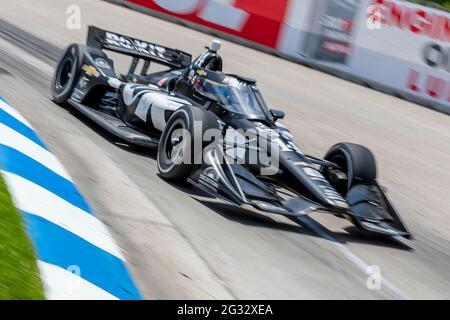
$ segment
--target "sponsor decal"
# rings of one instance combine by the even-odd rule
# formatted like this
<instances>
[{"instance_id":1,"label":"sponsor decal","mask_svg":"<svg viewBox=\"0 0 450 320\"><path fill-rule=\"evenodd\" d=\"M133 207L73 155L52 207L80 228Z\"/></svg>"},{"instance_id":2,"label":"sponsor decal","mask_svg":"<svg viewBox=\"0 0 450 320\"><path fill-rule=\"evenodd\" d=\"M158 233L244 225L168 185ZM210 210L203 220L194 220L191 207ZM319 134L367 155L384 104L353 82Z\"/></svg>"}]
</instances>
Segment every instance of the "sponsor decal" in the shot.
<instances>
[{"instance_id":1,"label":"sponsor decal","mask_svg":"<svg viewBox=\"0 0 450 320\"><path fill-rule=\"evenodd\" d=\"M162 58L166 59L165 55L166 51L164 47L163 47L146 42L116 34L111 32L106 32L106 39L105 37L106 44L113 46L127 49L137 51L137 52Z\"/></svg>"},{"instance_id":2,"label":"sponsor decal","mask_svg":"<svg viewBox=\"0 0 450 320\"><path fill-rule=\"evenodd\" d=\"M366 25L369 30L380 30L381 28L381 13L380 6L378 5L370 5L367 7L366 14L367 16Z\"/></svg>"},{"instance_id":3,"label":"sponsor decal","mask_svg":"<svg viewBox=\"0 0 450 320\"><path fill-rule=\"evenodd\" d=\"M96 60L95 58L95 63L96 63L98 67L109 70L111 70L111 67L108 62L101 58L97 58Z\"/></svg>"},{"instance_id":4,"label":"sponsor decal","mask_svg":"<svg viewBox=\"0 0 450 320\"><path fill-rule=\"evenodd\" d=\"M225 77L225 80L224 78L223 83L231 86L238 87L240 85L240 83L236 78L230 77ZM241 85L245 85L243 84L241 84Z\"/></svg>"},{"instance_id":5,"label":"sponsor decal","mask_svg":"<svg viewBox=\"0 0 450 320\"><path fill-rule=\"evenodd\" d=\"M255 124L257 128L259 135L268 137L271 142L279 146L279 151L286 152L295 152L299 154L303 154L299 148L292 139L292 134L286 129L281 130L279 129L272 129L268 127L262 123L256 122Z\"/></svg>"},{"instance_id":6,"label":"sponsor decal","mask_svg":"<svg viewBox=\"0 0 450 320\"><path fill-rule=\"evenodd\" d=\"M303 167L303 171L309 176L314 179L322 180L326 180L322 174L318 171L308 166L309 167Z\"/></svg>"},{"instance_id":7,"label":"sponsor decal","mask_svg":"<svg viewBox=\"0 0 450 320\"><path fill-rule=\"evenodd\" d=\"M85 76L84 76L80 79L79 84L79 88L81 89L85 89L90 81L90 79Z\"/></svg>"},{"instance_id":8,"label":"sponsor decal","mask_svg":"<svg viewBox=\"0 0 450 320\"><path fill-rule=\"evenodd\" d=\"M168 79L167 77L160 79L157 83L157 85L158 87L162 87L166 82Z\"/></svg>"},{"instance_id":9,"label":"sponsor decal","mask_svg":"<svg viewBox=\"0 0 450 320\"><path fill-rule=\"evenodd\" d=\"M313 168L309 167L302 167L303 171L313 180L319 181L318 182L317 186L318 184L319 187L324 193L326 197L334 202L334 204L345 208L349 208L347 203L337 191L331 186L326 178L317 170Z\"/></svg>"},{"instance_id":10,"label":"sponsor decal","mask_svg":"<svg viewBox=\"0 0 450 320\"><path fill-rule=\"evenodd\" d=\"M284 214L288 211L284 209L275 205L265 202L254 200L253 203L259 209L264 211L280 213L280 214Z\"/></svg>"},{"instance_id":11,"label":"sponsor decal","mask_svg":"<svg viewBox=\"0 0 450 320\"><path fill-rule=\"evenodd\" d=\"M406 85L408 89L416 93L421 94L428 97L450 103L450 80L447 78L436 76L431 74L423 73L413 68L412 67L409 71L407 78Z\"/></svg>"},{"instance_id":12,"label":"sponsor decal","mask_svg":"<svg viewBox=\"0 0 450 320\"><path fill-rule=\"evenodd\" d=\"M219 185L218 183L219 179L217 171L213 168L212 167L208 167L201 173L199 179L199 183L211 190L215 192L217 192Z\"/></svg>"},{"instance_id":13,"label":"sponsor decal","mask_svg":"<svg viewBox=\"0 0 450 320\"><path fill-rule=\"evenodd\" d=\"M71 99L75 101L76 102L80 103L82 99L83 98L81 97L85 95L80 91L81 90L75 89L71 96Z\"/></svg>"},{"instance_id":14,"label":"sponsor decal","mask_svg":"<svg viewBox=\"0 0 450 320\"><path fill-rule=\"evenodd\" d=\"M87 75L96 77L97 79L100 75L97 69L94 67L90 65L83 65L82 70L84 70Z\"/></svg>"},{"instance_id":15,"label":"sponsor decal","mask_svg":"<svg viewBox=\"0 0 450 320\"><path fill-rule=\"evenodd\" d=\"M422 7L406 4L402 2L387 0L374 0L373 5L378 6L381 14L380 24L404 30L415 34L429 37L433 39L440 40L446 42L450 42L450 17L442 12Z\"/></svg>"},{"instance_id":16,"label":"sponsor decal","mask_svg":"<svg viewBox=\"0 0 450 320\"><path fill-rule=\"evenodd\" d=\"M192 81L194 77L195 73L195 71L191 69L188 76L189 81Z\"/></svg>"},{"instance_id":17,"label":"sponsor decal","mask_svg":"<svg viewBox=\"0 0 450 320\"><path fill-rule=\"evenodd\" d=\"M237 36L272 48L276 48L277 43L281 28L285 20L286 13L289 6L289 0L266 0L262 1L248 0L187 0L183 1L165 0L128 0L128 1L164 14L172 16L223 32Z\"/></svg>"},{"instance_id":18,"label":"sponsor decal","mask_svg":"<svg viewBox=\"0 0 450 320\"><path fill-rule=\"evenodd\" d=\"M303 46L299 51L312 59L321 60L345 64L347 63L347 59L352 53L352 48L354 24L354 20L361 1L362 0L316 0L312 5L312 13L310 16L310 24L312 28L309 35L305 40Z\"/></svg>"}]
</instances>

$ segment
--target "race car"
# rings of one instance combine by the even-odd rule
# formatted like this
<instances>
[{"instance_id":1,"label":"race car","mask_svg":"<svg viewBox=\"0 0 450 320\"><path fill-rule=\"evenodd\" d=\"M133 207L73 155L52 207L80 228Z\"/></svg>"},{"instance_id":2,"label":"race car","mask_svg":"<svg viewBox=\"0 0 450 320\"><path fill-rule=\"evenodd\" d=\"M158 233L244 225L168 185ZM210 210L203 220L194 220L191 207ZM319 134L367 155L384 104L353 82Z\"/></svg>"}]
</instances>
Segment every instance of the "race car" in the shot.
<instances>
[{"instance_id":1,"label":"race car","mask_svg":"<svg viewBox=\"0 0 450 320\"><path fill-rule=\"evenodd\" d=\"M52 83L52 99L57 103L71 106L114 135L132 145L157 149L157 162L159 174L164 179L189 182L209 195L231 205L266 213L280 214L293 219L318 211L349 219L355 226L367 233L391 237L401 236L409 238L410 234L378 182L375 159L371 151L365 147L354 143L339 143L330 148L322 159L305 154L293 140L291 132L279 122L285 117L284 112L268 108L255 80L243 76L224 73L222 59L218 52L222 44L215 39L195 61L189 53L89 26L87 45L73 44L67 48L58 62ZM120 53L131 57L131 65L127 74L118 76L115 71L114 62L106 55L105 50ZM149 72L152 64L157 64L161 71Z\"/></svg>"}]
</instances>

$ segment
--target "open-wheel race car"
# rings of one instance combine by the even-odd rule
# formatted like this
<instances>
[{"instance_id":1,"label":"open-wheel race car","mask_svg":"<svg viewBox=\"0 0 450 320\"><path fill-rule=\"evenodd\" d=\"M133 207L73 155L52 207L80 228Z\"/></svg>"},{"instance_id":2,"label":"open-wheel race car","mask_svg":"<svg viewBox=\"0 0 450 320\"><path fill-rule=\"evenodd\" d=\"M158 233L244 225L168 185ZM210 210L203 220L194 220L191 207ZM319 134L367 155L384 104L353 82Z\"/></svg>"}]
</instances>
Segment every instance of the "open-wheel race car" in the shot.
<instances>
[{"instance_id":1,"label":"open-wheel race car","mask_svg":"<svg viewBox=\"0 0 450 320\"><path fill-rule=\"evenodd\" d=\"M323 159L304 154L295 142L289 130L278 122L285 116L282 111L269 109L254 80L238 75L223 73L222 57L218 54L221 42L215 41L195 60L185 52L90 26L87 45L73 44L67 48L58 63L52 85L53 98L56 103L68 104L117 137L133 145L158 148L157 159L159 173L165 179L189 182L210 195L232 205L294 218L319 210L349 219L357 227L366 232L380 235L409 237L410 235L377 180L377 171L374 156L366 147L351 143L339 143L330 148ZM114 63L105 53L105 49L132 57L130 69L126 75L116 75ZM166 67L163 71L149 72L151 63ZM260 155L266 155L270 161L263 162ZM203 139L208 132L214 139ZM254 161L248 161L255 152Z\"/></svg>"}]
</instances>

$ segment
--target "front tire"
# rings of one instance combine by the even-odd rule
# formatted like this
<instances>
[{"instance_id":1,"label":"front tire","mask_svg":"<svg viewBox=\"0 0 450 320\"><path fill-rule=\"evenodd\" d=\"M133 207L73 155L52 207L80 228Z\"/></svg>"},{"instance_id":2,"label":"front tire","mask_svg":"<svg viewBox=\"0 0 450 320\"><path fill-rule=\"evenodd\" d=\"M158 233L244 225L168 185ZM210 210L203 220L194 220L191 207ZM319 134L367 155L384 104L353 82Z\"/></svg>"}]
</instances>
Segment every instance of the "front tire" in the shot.
<instances>
[{"instance_id":1,"label":"front tire","mask_svg":"<svg viewBox=\"0 0 450 320\"><path fill-rule=\"evenodd\" d=\"M341 192L344 196L351 188L353 186L357 184L366 184L371 185L375 182L377 175L376 161L372 152L364 146L352 143L339 143L330 148L330 149L326 154L324 159L339 165L341 171L347 175L347 185L343 188L339 188ZM329 168L322 167L322 172L325 177L329 177Z\"/></svg>"},{"instance_id":2,"label":"front tire","mask_svg":"<svg viewBox=\"0 0 450 320\"><path fill-rule=\"evenodd\" d=\"M170 118L161 137L158 149L157 158L158 169L160 176L167 180L180 181L185 181L188 177L194 168L202 159L198 159L203 155L203 149L209 142L204 142L202 138L204 133L209 129L217 129L218 125L217 120L219 119L212 112L203 110L197 107L184 106L177 110ZM201 148L201 154L195 154L196 151L194 145L197 141L202 143ZM203 129L199 132L194 132L194 123L201 122ZM201 133L202 137L194 137L196 133Z\"/></svg>"},{"instance_id":3,"label":"front tire","mask_svg":"<svg viewBox=\"0 0 450 320\"><path fill-rule=\"evenodd\" d=\"M86 46L79 44L72 44L66 49L58 62L51 84L53 101L63 106L71 96L81 72L83 57L86 51Z\"/></svg>"}]
</instances>

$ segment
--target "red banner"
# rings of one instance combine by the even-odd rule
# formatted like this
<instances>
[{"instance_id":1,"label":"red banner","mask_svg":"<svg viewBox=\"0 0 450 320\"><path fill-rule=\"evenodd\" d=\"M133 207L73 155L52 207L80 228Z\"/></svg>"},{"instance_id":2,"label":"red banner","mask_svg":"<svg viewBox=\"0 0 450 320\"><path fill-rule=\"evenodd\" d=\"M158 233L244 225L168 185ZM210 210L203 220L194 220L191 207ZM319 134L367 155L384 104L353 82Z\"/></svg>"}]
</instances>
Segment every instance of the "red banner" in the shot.
<instances>
[{"instance_id":1,"label":"red banner","mask_svg":"<svg viewBox=\"0 0 450 320\"><path fill-rule=\"evenodd\" d=\"M173 16L207 27L217 30L276 49L278 37L287 9L289 0L182 0L130 0L128 1L150 9Z\"/></svg>"}]
</instances>

